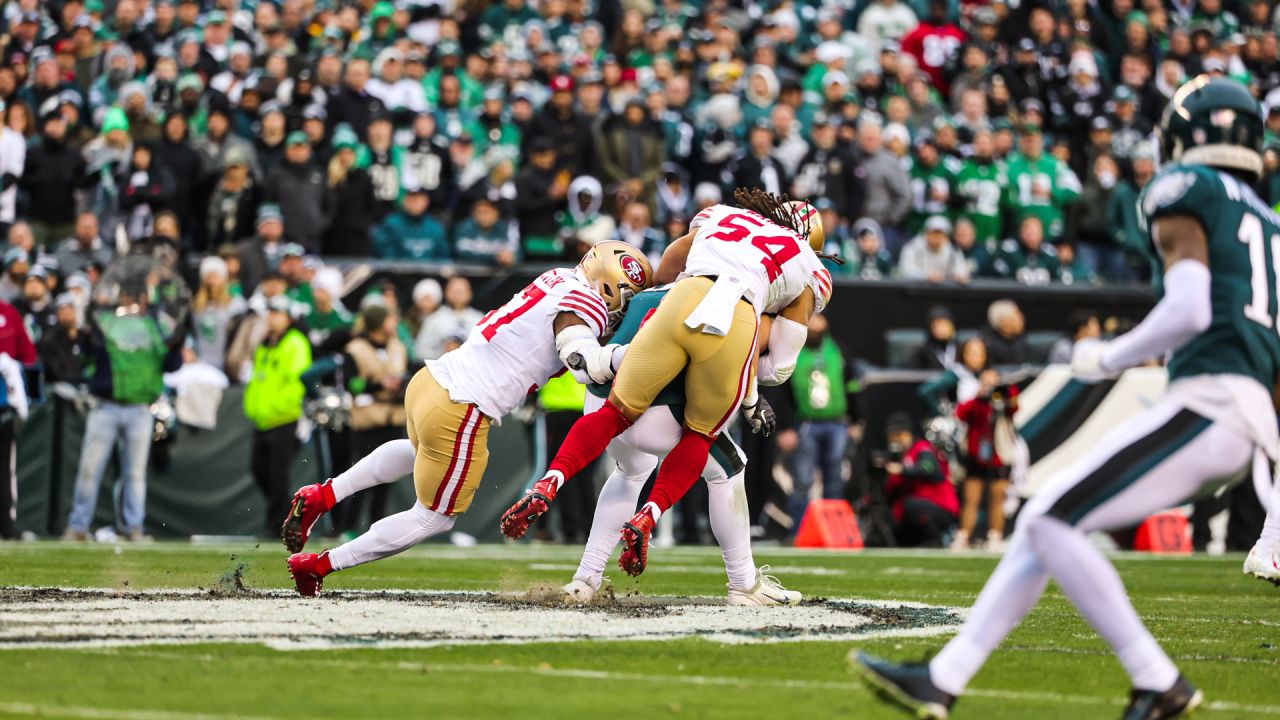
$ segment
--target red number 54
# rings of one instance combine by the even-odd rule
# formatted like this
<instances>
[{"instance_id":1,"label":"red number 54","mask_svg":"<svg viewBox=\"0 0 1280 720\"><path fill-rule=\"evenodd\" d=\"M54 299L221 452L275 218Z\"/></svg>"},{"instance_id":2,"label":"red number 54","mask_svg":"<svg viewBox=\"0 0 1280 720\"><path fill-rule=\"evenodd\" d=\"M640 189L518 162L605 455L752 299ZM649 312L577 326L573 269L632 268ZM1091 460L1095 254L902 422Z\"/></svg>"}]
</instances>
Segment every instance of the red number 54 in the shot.
<instances>
[{"instance_id":1,"label":"red number 54","mask_svg":"<svg viewBox=\"0 0 1280 720\"><path fill-rule=\"evenodd\" d=\"M784 235L774 236L755 236L750 243L763 254L762 263L765 268L769 282L772 282L782 274L781 265L799 254L800 250L797 241L792 237ZM719 224L720 230L707 236L710 238L730 242L740 242L753 232L746 224L759 228L764 224L750 215L742 214L733 214L722 219Z\"/></svg>"}]
</instances>

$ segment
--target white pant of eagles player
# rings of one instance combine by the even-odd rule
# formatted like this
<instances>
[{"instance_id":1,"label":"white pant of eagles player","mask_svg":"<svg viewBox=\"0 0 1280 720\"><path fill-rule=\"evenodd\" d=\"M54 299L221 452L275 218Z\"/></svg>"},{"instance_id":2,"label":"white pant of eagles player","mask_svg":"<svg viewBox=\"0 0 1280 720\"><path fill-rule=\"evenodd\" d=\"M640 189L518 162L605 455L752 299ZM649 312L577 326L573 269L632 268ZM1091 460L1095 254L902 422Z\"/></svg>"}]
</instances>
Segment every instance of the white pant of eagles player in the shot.
<instances>
[{"instance_id":1,"label":"white pant of eagles player","mask_svg":"<svg viewBox=\"0 0 1280 720\"><path fill-rule=\"evenodd\" d=\"M1260 438L1252 429L1249 414L1269 411L1270 395L1254 380L1237 376L1197 376L1176 381L1158 404L1120 426L1085 456L1053 478L1024 508L1008 550L979 596L961 632L929 663L931 680L941 690L958 696L995 648L1036 604L1051 576L1092 627L1110 644L1137 688L1164 691L1173 685L1179 672L1142 623L1127 596L1117 572L1087 537L1089 532L1132 527L1154 513L1175 506L1244 476L1251 466Z\"/></svg>"},{"instance_id":2,"label":"white pant of eagles player","mask_svg":"<svg viewBox=\"0 0 1280 720\"><path fill-rule=\"evenodd\" d=\"M667 407L657 406L648 411L630 428L611 442L607 450L617 465L600 492L589 537L573 581L564 587L567 599L579 602L589 602L601 585L605 567L619 541L622 527L635 512L643 486L660 461L679 442L683 429ZM720 545L729 581L728 604L733 605L794 605L800 602L801 594L784 588L767 573L768 567L756 568L750 545L750 525L742 471L730 477L715 459L709 459L701 477L707 482L709 513L712 531ZM589 413L599 409L605 400L588 394L584 412ZM740 461L745 465L745 455L735 446Z\"/></svg>"}]
</instances>

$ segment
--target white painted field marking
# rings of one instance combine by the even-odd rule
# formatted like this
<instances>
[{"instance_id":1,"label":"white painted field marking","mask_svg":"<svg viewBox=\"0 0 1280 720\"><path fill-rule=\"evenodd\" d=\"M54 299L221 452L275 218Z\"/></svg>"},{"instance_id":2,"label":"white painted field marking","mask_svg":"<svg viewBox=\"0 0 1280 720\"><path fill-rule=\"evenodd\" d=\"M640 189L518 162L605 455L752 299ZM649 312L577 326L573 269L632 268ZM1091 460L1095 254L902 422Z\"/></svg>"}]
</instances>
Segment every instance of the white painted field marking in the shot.
<instances>
[{"instance_id":1,"label":"white painted field marking","mask_svg":"<svg viewBox=\"0 0 1280 720\"><path fill-rule=\"evenodd\" d=\"M275 720L268 716L229 715L158 711L131 709L104 709L88 707L19 703L0 703L0 712L13 715L25 715L41 717L64 717L81 718L87 720Z\"/></svg>"},{"instance_id":2,"label":"white painted field marking","mask_svg":"<svg viewBox=\"0 0 1280 720\"><path fill-rule=\"evenodd\" d=\"M418 592L414 593L341 592L311 602L281 591L223 598L193 593L156 592L119 595L106 591L67 591L0 600L0 649L42 647L81 648L209 642L259 643L285 650L343 647L422 647L472 644L554 642L589 640L655 640L696 637L724 643L745 643L936 635L956 630L964 615L960 610L904 602L834 600L797 607L754 608L725 606L723 598L621 598L616 605L579 607L520 602L517 595ZM887 619L880 610L897 611Z\"/></svg>"},{"instance_id":3,"label":"white painted field marking","mask_svg":"<svg viewBox=\"0 0 1280 720\"><path fill-rule=\"evenodd\" d=\"M771 566L769 570L770 574L781 576L787 575L840 576L846 575L848 571L816 566ZM665 573L669 572L674 573L724 575L725 571L723 566L662 565L661 570ZM528 569L538 571L575 572L579 567L575 564L530 563Z\"/></svg>"}]
</instances>

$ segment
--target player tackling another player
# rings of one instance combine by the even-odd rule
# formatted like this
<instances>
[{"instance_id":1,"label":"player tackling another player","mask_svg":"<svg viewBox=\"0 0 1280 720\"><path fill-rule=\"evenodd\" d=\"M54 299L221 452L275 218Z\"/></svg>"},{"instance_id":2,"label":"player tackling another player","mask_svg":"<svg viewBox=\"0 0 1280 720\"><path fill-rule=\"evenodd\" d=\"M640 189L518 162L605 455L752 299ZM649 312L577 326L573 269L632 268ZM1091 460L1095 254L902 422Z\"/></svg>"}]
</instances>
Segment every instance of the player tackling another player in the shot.
<instances>
[{"instance_id":1,"label":"player tackling another player","mask_svg":"<svg viewBox=\"0 0 1280 720\"><path fill-rule=\"evenodd\" d=\"M653 404L639 420L609 444L608 451L616 466L600 491L589 536L579 566L571 582L564 587L566 601L589 603L600 587L608 560L619 540L621 530L635 510L644 485L661 460L677 445L682 434L681 420L686 402L683 378L678 377L657 395ZM728 605L792 605L800 603L802 594L787 589L769 575L767 566L756 569L751 548L750 527L744 483L746 457L727 432L716 438L701 477L707 484L710 527L721 549L728 577ZM627 344L646 321L652 317L671 286L643 291L633 299L611 343ZM612 383L591 384L584 412L594 412L604 405ZM762 397L762 410L767 422L760 432L772 433L772 411Z\"/></svg>"},{"instance_id":2,"label":"player tackling another player","mask_svg":"<svg viewBox=\"0 0 1280 720\"><path fill-rule=\"evenodd\" d=\"M687 234L668 247L658 272L658 282L677 280L650 319L640 329L627 349L606 404L576 422L543 478L502 517L502 532L517 539L548 509L561 485L604 452L609 443L643 416L663 389L684 372L683 434L663 462L646 504L623 526L621 568L633 577L645 571L650 536L660 516L684 495L704 470L712 444L739 408L755 431L766 422L756 388L758 330L762 313L778 314L770 328L769 353L759 361L758 377L764 384L780 384L790 376L807 335L807 321L815 310L821 311L831 297L832 280L816 253L824 244L820 217L811 204L788 201L758 190L737 190L735 199L741 207L715 204L696 215Z\"/></svg>"},{"instance_id":3,"label":"player tackling another player","mask_svg":"<svg viewBox=\"0 0 1280 720\"><path fill-rule=\"evenodd\" d=\"M490 424L520 405L528 394L569 365L580 382L606 382L614 377L616 345L601 346L597 340L617 327L632 296L653 284L653 272L643 253L624 242L608 241L596 245L574 269L554 269L541 275L503 306L483 317L461 347L419 369L406 388L407 440L386 443L330 482L304 487L297 492L282 530L284 542L292 553L287 563L300 595L317 595L327 574L395 554L452 528L456 517L467 510L488 462L487 435ZM301 552L316 522L338 502L365 488L393 481L412 473L418 502L408 510L379 520L362 536L321 554Z\"/></svg>"},{"instance_id":4,"label":"player tackling another player","mask_svg":"<svg viewBox=\"0 0 1280 720\"><path fill-rule=\"evenodd\" d=\"M1121 425L1069 468L1056 475L1023 509L1012 543L977 600L961 632L927 664L896 664L859 654L851 658L855 670L874 687L921 718L947 718L951 706L996 647L1037 603L1050 577L1110 645L1134 684L1123 720L1153 720L1181 717L1202 703L1202 693L1184 678L1139 619L1114 568L1087 538L1089 532L1131 527L1153 514L1244 476L1258 448L1273 460L1277 457L1277 417L1271 400L1280 367L1280 300L1277 296L1277 265L1280 261L1280 218L1251 190L1262 171L1263 120L1260 106L1245 87L1229 79L1200 76L1177 89L1161 121L1162 154L1175 164L1161 171L1143 192L1139 205L1153 244L1164 263L1164 295L1138 327L1113 341L1077 343L1072 363L1075 374L1086 379L1103 379L1150 359L1170 354L1168 392L1155 406ZM1274 506L1268 532L1280 531Z\"/></svg>"}]
</instances>

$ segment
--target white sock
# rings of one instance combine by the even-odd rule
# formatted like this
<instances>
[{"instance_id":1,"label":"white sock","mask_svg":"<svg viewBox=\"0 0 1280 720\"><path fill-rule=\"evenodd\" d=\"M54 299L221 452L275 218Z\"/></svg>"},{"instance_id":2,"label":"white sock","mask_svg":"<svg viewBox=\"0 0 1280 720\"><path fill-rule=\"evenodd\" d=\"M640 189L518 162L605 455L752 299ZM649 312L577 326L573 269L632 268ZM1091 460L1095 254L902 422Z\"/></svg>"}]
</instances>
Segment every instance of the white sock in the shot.
<instances>
[{"instance_id":1,"label":"white sock","mask_svg":"<svg viewBox=\"0 0 1280 720\"><path fill-rule=\"evenodd\" d=\"M1111 646L1138 689L1162 691L1171 688L1178 676L1178 670L1142 623L1131 603L1116 570L1088 540L1084 532L1053 517L1040 516L1027 523L1027 535L1042 564L1088 622Z\"/></svg>"},{"instance_id":2,"label":"white sock","mask_svg":"<svg viewBox=\"0 0 1280 720\"><path fill-rule=\"evenodd\" d=\"M740 590L750 590L755 586L757 571L751 549L749 516L743 472L731 478L725 477L723 471L716 464L714 474L704 474L707 484L709 513L711 529L720 547L725 564L730 588Z\"/></svg>"},{"instance_id":3,"label":"white sock","mask_svg":"<svg viewBox=\"0 0 1280 720\"><path fill-rule=\"evenodd\" d=\"M1280 482L1275 482L1269 500L1269 508L1258 543L1273 544L1280 543Z\"/></svg>"},{"instance_id":4,"label":"white sock","mask_svg":"<svg viewBox=\"0 0 1280 720\"><path fill-rule=\"evenodd\" d=\"M381 484L394 482L408 475L412 475L416 453L411 442L405 439L386 442L361 459L345 472L332 479L331 485L336 501L339 502L362 490Z\"/></svg>"},{"instance_id":5,"label":"white sock","mask_svg":"<svg viewBox=\"0 0 1280 720\"><path fill-rule=\"evenodd\" d=\"M333 570L341 570L399 553L429 538L446 532L454 526L455 518L438 513L416 502L409 510L386 517L373 524L367 532L351 541L328 552Z\"/></svg>"},{"instance_id":6,"label":"white sock","mask_svg":"<svg viewBox=\"0 0 1280 720\"><path fill-rule=\"evenodd\" d=\"M981 592L960 632L930 661L930 676L935 686L954 696L959 696L993 651L1037 603L1047 584L1048 576L1024 534L1016 533L1009 548Z\"/></svg>"},{"instance_id":7,"label":"white sock","mask_svg":"<svg viewBox=\"0 0 1280 720\"><path fill-rule=\"evenodd\" d=\"M616 468L604 484L599 494L588 539L578 568L573 579L585 582L596 589L600 588L605 567L621 537L622 526L634 513L641 492L649 474L628 478L621 469Z\"/></svg>"}]
</instances>

